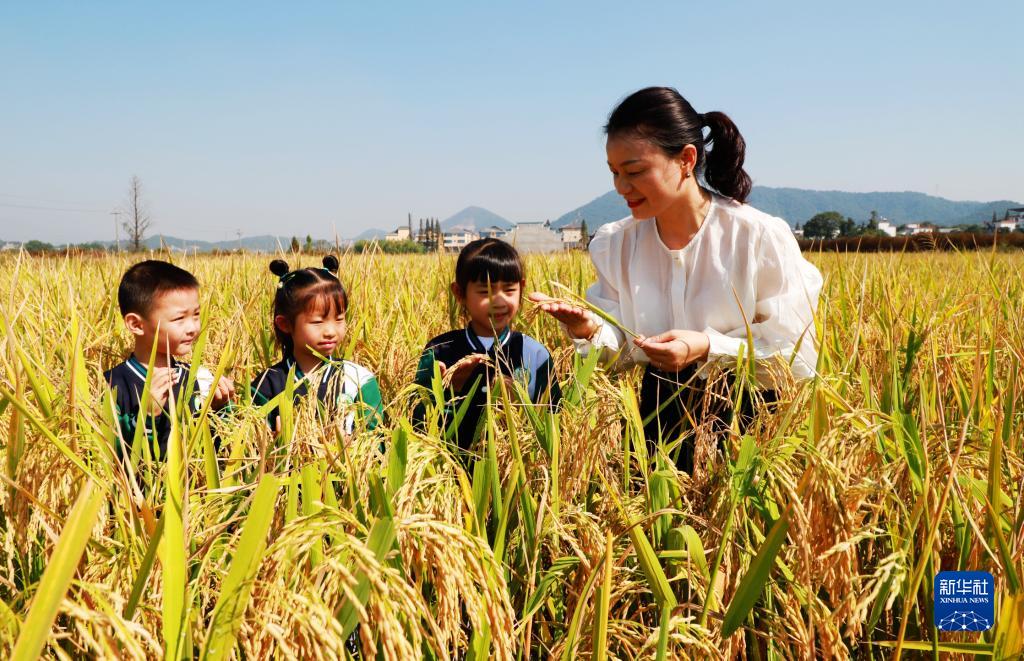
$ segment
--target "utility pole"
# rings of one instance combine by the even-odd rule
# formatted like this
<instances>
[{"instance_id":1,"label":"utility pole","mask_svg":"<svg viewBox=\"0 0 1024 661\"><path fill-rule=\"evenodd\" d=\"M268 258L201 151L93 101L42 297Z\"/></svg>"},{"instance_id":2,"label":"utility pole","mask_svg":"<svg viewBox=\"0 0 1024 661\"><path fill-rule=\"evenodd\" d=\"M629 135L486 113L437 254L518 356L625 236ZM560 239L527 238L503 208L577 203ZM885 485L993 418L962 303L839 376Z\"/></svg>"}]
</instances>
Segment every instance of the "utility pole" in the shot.
<instances>
[{"instance_id":1,"label":"utility pole","mask_svg":"<svg viewBox=\"0 0 1024 661\"><path fill-rule=\"evenodd\" d=\"M236 232L238 243L238 250L240 254L242 252L242 248L241 239L242 233L241 229L237 229Z\"/></svg>"},{"instance_id":2,"label":"utility pole","mask_svg":"<svg viewBox=\"0 0 1024 661\"><path fill-rule=\"evenodd\" d=\"M115 241L116 251L120 253L120 246L119 231L120 223L119 218L122 211L115 209L109 213L114 217L115 237Z\"/></svg>"}]
</instances>

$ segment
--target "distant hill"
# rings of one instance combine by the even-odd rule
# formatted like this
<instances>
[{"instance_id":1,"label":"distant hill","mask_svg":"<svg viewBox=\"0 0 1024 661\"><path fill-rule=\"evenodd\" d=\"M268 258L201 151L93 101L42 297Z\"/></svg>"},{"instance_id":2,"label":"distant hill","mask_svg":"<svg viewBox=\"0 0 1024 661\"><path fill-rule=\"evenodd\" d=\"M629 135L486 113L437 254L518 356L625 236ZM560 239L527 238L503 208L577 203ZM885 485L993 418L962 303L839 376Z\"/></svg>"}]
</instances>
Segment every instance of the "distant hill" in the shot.
<instances>
[{"instance_id":1,"label":"distant hill","mask_svg":"<svg viewBox=\"0 0 1024 661\"><path fill-rule=\"evenodd\" d=\"M613 190L575 209L564 214L552 222L552 226L557 228L572 224L582 219L587 221L589 231L593 232L598 227L607 223L622 219L630 214L629 208L619 194Z\"/></svg>"},{"instance_id":2,"label":"distant hill","mask_svg":"<svg viewBox=\"0 0 1024 661\"><path fill-rule=\"evenodd\" d=\"M991 220L993 210L1001 217L1007 208L1021 206L1017 202L1006 200L986 202L950 200L917 192L886 192L854 193L839 191L819 191L791 188L754 187L749 200L750 204L763 211L784 218L792 224L804 222L819 212L833 210L859 221L868 219L872 210L896 223L928 221L941 225L980 223Z\"/></svg>"},{"instance_id":3,"label":"distant hill","mask_svg":"<svg viewBox=\"0 0 1024 661\"><path fill-rule=\"evenodd\" d=\"M387 232L383 230L373 228L364 231L354 237L354 241L365 240L381 240L386 236Z\"/></svg>"},{"instance_id":4,"label":"distant hill","mask_svg":"<svg viewBox=\"0 0 1024 661\"><path fill-rule=\"evenodd\" d=\"M753 206L767 213L783 218L791 224L803 223L817 213L834 210L859 222L865 221L873 210L897 224L918 221L929 221L941 225L980 223L991 220L993 210L1001 217L1007 208L1023 206L1018 202L1004 200L988 202L955 201L915 192L889 192L855 193L840 191L820 191L804 189L755 186L748 201ZM606 223L629 216L629 210L622 198L614 190L562 215L552 223L556 227L567 225L580 218L585 219L592 230Z\"/></svg>"},{"instance_id":5,"label":"distant hill","mask_svg":"<svg viewBox=\"0 0 1024 661\"><path fill-rule=\"evenodd\" d=\"M478 231L491 226L496 226L503 229L509 229L513 224L506 219L486 209L475 206L469 206L441 222L442 230L451 230L457 228L473 229Z\"/></svg>"},{"instance_id":6,"label":"distant hill","mask_svg":"<svg viewBox=\"0 0 1024 661\"><path fill-rule=\"evenodd\" d=\"M286 251L290 250L291 237L266 235L247 237L231 240L213 242L186 239L160 234L156 234L147 238L142 243L147 250L159 250L165 247L175 251L202 252L210 252L216 250L227 251L236 250L240 247L246 251L273 253L281 250ZM89 244L106 248L110 248L114 246L114 241L96 241ZM128 249L129 241L123 240L119 243L122 249ZM64 249L68 244L61 244L54 247ZM300 238L300 243L304 243L304 238ZM19 246L22 242L13 242ZM329 241L330 246L335 242ZM1 240L0 245L5 245Z\"/></svg>"},{"instance_id":7,"label":"distant hill","mask_svg":"<svg viewBox=\"0 0 1024 661\"><path fill-rule=\"evenodd\" d=\"M158 234L145 239L144 243L147 248L158 249L165 245L174 250L183 250L205 252L216 250L234 250L240 247L248 251L275 252L281 249L286 251L290 248L291 237L265 235L246 237L240 239L212 242L185 239ZM121 244L123 248L126 244L123 240ZM301 237L300 242L305 241Z\"/></svg>"}]
</instances>

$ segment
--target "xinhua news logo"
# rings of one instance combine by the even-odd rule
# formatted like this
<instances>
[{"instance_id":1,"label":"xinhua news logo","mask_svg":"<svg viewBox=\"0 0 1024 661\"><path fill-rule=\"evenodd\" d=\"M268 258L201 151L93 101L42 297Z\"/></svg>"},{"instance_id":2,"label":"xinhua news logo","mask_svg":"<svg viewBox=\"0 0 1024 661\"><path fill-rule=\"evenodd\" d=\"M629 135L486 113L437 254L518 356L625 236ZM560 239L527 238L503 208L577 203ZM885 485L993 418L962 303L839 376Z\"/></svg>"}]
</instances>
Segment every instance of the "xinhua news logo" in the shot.
<instances>
[{"instance_id":1,"label":"xinhua news logo","mask_svg":"<svg viewBox=\"0 0 1024 661\"><path fill-rule=\"evenodd\" d=\"M982 631L990 629L994 623L994 579L990 573L981 571L945 571L937 574L934 580L934 621L937 628L943 631Z\"/></svg>"}]
</instances>

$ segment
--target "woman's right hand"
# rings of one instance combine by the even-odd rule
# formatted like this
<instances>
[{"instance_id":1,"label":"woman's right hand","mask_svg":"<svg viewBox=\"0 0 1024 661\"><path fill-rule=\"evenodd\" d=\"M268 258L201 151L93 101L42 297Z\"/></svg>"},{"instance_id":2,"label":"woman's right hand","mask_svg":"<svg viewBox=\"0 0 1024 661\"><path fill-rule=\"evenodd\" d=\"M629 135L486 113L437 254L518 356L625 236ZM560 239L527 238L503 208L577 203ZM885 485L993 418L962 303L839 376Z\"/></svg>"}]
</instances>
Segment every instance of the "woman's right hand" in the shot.
<instances>
[{"instance_id":1,"label":"woman's right hand","mask_svg":"<svg viewBox=\"0 0 1024 661\"><path fill-rule=\"evenodd\" d=\"M539 292L532 292L528 297L530 301L538 305L542 311L550 315L565 325L570 336L575 339L588 339L592 337L598 327L589 311L579 306L559 301Z\"/></svg>"}]
</instances>

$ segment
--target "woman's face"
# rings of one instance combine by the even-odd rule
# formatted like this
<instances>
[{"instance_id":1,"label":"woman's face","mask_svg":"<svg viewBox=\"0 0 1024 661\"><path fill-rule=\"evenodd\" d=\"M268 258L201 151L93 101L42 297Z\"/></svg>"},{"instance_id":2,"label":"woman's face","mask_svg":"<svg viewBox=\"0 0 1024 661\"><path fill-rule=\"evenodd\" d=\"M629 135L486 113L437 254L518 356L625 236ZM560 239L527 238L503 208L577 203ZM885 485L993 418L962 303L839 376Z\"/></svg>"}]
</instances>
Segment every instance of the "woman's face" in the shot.
<instances>
[{"instance_id":1,"label":"woman's face","mask_svg":"<svg viewBox=\"0 0 1024 661\"><path fill-rule=\"evenodd\" d=\"M669 157L658 147L644 138L626 135L610 137L606 144L607 159L616 191L625 199L635 218L644 219L656 217L683 197L685 174L693 165L687 162L690 149L684 149L678 157Z\"/></svg>"}]
</instances>

